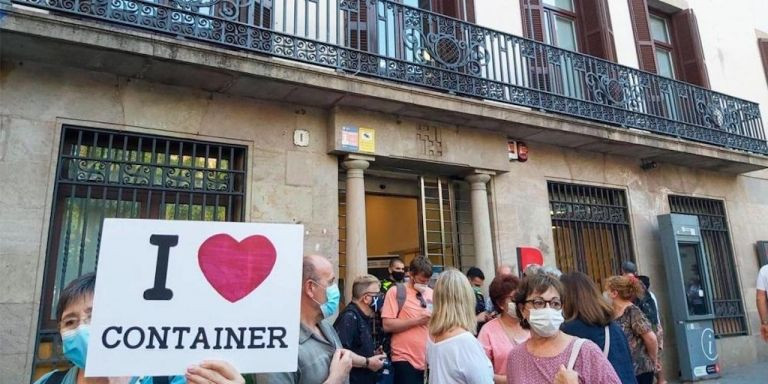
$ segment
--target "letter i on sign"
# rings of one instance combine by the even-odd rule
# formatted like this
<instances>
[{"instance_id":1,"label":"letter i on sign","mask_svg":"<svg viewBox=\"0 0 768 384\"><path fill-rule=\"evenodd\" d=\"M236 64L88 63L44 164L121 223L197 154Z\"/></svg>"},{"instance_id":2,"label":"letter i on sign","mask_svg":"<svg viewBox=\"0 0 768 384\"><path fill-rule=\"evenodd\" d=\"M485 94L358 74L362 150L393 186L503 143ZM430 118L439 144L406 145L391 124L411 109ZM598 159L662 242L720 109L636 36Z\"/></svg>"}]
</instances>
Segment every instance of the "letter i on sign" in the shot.
<instances>
[{"instance_id":1,"label":"letter i on sign","mask_svg":"<svg viewBox=\"0 0 768 384\"><path fill-rule=\"evenodd\" d=\"M173 296L172 290L168 289L166 285L170 248L177 245L179 237L176 235L158 235L154 234L150 236L150 244L158 246L158 250L154 284L152 288L145 290L143 296L145 300L171 300Z\"/></svg>"}]
</instances>

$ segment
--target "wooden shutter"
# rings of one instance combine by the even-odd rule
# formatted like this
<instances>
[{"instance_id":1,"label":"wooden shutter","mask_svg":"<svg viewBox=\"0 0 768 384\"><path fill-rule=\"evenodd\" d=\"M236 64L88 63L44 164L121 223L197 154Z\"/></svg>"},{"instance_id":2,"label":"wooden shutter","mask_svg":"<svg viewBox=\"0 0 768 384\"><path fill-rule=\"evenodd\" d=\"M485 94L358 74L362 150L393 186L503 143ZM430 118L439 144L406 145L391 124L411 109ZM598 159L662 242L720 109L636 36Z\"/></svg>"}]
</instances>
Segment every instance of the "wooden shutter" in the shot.
<instances>
[{"instance_id":1,"label":"wooden shutter","mask_svg":"<svg viewBox=\"0 0 768 384\"><path fill-rule=\"evenodd\" d=\"M525 37L543 42L544 41L543 26L543 8L541 0L521 0L522 19L523 23Z\"/></svg>"},{"instance_id":2,"label":"wooden shutter","mask_svg":"<svg viewBox=\"0 0 768 384\"><path fill-rule=\"evenodd\" d=\"M692 9L687 9L673 15L671 19L674 39L674 49L677 55L679 66L676 74L682 80L686 82L708 88L710 87L704 56L695 14Z\"/></svg>"},{"instance_id":3,"label":"wooden shutter","mask_svg":"<svg viewBox=\"0 0 768 384\"><path fill-rule=\"evenodd\" d=\"M476 21L474 0L465 0L466 14L464 20L471 23L475 23Z\"/></svg>"},{"instance_id":4,"label":"wooden shutter","mask_svg":"<svg viewBox=\"0 0 768 384\"><path fill-rule=\"evenodd\" d=\"M763 67L767 84L768 82L768 38L762 38L758 40L758 44L760 53L762 60Z\"/></svg>"},{"instance_id":5,"label":"wooden shutter","mask_svg":"<svg viewBox=\"0 0 768 384\"><path fill-rule=\"evenodd\" d=\"M266 6L266 2L262 1L256 2L252 5L254 8L254 17L255 25L265 28L272 28L272 12L271 5L267 5ZM265 3L262 7L261 3L263 2Z\"/></svg>"},{"instance_id":6,"label":"wooden shutter","mask_svg":"<svg viewBox=\"0 0 768 384\"><path fill-rule=\"evenodd\" d=\"M358 12L349 12L348 31L348 40L350 48L357 49L365 51L369 51L369 33L368 22L369 18L367 1L358 1L359 7Z\"/></svg>"},{"instance_id":7,"label":"wooden shutter","mask_svg":"<svg viewBox=\"0 0 768 384\"><path fill-rule=\"evenodd\" d=\"M587 54L616 62L616 54L613 34L607 1L605 0L582 0L577 2L578 7L578 21L582 38L582 48L579 50Z\"/></svg>"},{"instance_id":8,"label":"wooden shutter","mask_svg":"<svg viewBox=\"0 0 768 384\"><path fill-rule=\"evenodd\" d=\"M629 6L639 63L639 68L648 72L657 73L657 66L653 39L650 32L648 6L646 0L628 0Z\"/></svg>"}]
</instances>

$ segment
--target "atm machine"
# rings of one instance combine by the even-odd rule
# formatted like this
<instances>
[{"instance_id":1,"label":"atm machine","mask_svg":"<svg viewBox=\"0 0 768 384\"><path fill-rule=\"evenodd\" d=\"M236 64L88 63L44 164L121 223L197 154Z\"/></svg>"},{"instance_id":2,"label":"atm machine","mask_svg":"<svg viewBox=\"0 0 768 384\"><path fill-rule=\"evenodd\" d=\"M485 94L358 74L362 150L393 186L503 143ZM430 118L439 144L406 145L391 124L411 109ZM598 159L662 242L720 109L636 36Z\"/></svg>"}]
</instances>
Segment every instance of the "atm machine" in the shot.
<instances>
[{"instance_id":1,"label":"atm machine","mask_svg":"<svg viewBox=\"0 0 768 384\"><path fill-rule=\"evenodd\" d=\"M713 326L714 312L709 267L704 251L698 218L692 215L674 214L666 214L658 217L660 235L662 244L669 294L680 368L680 378L685 381L695 381L719 377L718 353Z\"/></svg>"}]
</instances>

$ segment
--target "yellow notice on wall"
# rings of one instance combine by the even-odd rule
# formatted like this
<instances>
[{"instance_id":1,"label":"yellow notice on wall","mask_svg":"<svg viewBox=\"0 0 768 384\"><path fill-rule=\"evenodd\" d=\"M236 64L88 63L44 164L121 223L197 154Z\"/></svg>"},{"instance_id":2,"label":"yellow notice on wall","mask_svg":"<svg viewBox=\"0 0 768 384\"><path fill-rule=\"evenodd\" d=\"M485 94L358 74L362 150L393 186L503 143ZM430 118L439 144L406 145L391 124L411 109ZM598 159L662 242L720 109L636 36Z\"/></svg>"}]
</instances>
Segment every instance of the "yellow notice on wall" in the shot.
<instances>
[{"instance_id":1,"label":"yellow notice on wall","mask_svg":"<svg viewBox=\"0 0 768 384\"><path fill-rule=\"evenodd\" d=\"M375 129L371 128L367 128L359 127L359 152L375 153Z\"/></svg>"}]
</instances>

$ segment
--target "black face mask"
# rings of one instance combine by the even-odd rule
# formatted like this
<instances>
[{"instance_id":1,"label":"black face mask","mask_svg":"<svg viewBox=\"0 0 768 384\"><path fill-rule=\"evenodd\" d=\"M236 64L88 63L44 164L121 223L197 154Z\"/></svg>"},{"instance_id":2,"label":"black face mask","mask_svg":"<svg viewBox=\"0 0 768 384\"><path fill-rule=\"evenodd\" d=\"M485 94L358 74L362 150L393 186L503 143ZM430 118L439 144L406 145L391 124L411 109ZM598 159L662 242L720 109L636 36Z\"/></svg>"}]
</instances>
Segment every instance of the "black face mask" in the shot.
<instances>
[{"instance_id":1,"label":"black face mask","mask_svg":"<svg viewBox=\"0 0 768 384\"><path fill-rule=\"evenodd\" d=\"M378 312L380 308L381 302L381 296L377 296L373 297L371 302L369 305L369 306L373 311Z\"/></svg>"},{"instance_id":2,"label":"black face mask","mask_svg":"<svg viewBox=\"0 0 768 384\"><path fill-rule=\"evenodd\" d=\"M394 280L398 282L402 282L403 281L405 276L405 272L401 272L395 271L391 273L391 274Z\"/></svg>"}]
</instances>

